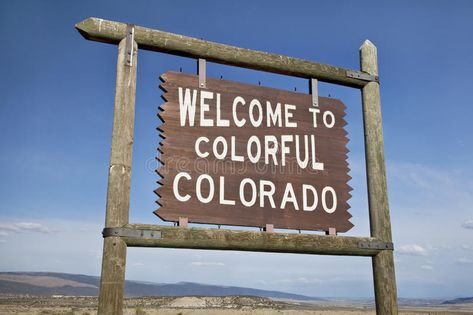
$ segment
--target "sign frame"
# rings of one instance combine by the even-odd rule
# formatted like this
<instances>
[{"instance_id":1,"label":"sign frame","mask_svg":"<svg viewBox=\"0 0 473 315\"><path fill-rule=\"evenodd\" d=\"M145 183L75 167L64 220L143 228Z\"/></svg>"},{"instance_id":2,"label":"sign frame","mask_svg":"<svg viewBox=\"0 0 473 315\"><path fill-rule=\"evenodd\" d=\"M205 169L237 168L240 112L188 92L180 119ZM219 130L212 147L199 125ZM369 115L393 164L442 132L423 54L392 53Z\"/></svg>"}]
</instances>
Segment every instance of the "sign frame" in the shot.
<instances>
[{"instance_id":1,"label":"sign frame","mask_svg":"<svg viewBox=\"0 0 473 315\"><path fill-rule=\"evenodd\" d=\"M366 256L372 258L374 287L377 314L398 314L391 227L388 201L386 176L376 47L367 39L360 48L360 70L347 69L300 59L226 45L123 23L96 18L88 18L75 26L85 39L118 45L117 74L111 152L108 183L102 266L98 311L99 315L123 314L123 303L126 257L127 247L158 247L314 254L325 255ZM212 62L331 83L361 89L362 100L369 210L370 218L370 237L354 237L330 235L298 234L238 231L233 230L178 227L155 225L129 224L129 204L136 87L137 48L199 59L205 59Z\"/></svg>"}]
</instances>

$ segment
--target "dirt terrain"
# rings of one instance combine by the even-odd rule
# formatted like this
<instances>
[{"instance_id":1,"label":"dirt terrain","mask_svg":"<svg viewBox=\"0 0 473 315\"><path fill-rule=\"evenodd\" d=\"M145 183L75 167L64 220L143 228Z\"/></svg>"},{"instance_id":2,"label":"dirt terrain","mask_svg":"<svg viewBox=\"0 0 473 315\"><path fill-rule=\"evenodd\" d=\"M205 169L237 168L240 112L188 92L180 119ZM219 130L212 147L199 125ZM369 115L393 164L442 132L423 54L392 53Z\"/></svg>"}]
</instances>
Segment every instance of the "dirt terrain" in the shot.
<instances>
[{"instance_id":1,"label":"dirt terrain","mask_svg":"<svg viewBox=\"0 0 473 315\"><path fill-rule=\"evenodd\" d=\"M125 299L125 315L153 315L157 314L170 315L188 315L192 314L201 315L207 314L232 315L254 314L261 315L277 314L328 315L348 314L352 315L375 314L372 304L362 302L353 304L341 301L324 301L310 302L276 301L267 298L235 296L227 297L185 297L133 298ZM0 315L96 315L97 297L68 297L64 296L48 297L14 296L0 296ZM432 305L401 306L401 314L473 314L473 304L462 304L458 305Z\"/></svg>"}]
</instances>

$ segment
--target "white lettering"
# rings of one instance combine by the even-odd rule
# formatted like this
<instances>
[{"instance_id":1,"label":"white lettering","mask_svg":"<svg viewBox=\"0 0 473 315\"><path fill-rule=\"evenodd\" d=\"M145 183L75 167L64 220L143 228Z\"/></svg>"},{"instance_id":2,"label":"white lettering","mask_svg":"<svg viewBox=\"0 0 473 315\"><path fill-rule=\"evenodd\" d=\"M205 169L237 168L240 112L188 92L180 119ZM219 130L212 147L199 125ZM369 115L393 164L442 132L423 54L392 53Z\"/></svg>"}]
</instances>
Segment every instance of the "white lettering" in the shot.
<instances>
[{"instance_id":1,"label":"white lettering","mask_svg":"<svg viewBox=\"0 0 473 315\"><path fill-rule=\"evenodd\" d=\"M223 136L219 136L214 140L213 145L213 153L216 158L222 160L226 157L228 150L228 146L226 141L224 137ZM222 145L222 151L220 152L218 152L218 144L221 143Z\"/></svg>"},{"instance_id":2,"label":"white lettering","mask_svg":"<svg viewBox=\"0 0 473 315\"><path fill-rule=\"evenodd\" d=\"M234 99L233 103L232 108L233 119L237 127L242 127L246 123L246 119L238 119L236 112L237 112L236 108L239 103L241 103L241 105L245 105L246 102L245 101L242 97L238 96Z\"/></svg>"},{"instance_id":3,"label":"white lettering","mask_svg":"<svg viewBox=\"0 0 473 315\"><path fill-rule=\"evenodd\" d=\"M206 119L205 116L205 112L209 112L209 104L206 103L206 99L207 100L213 99L213 92L207 91L201 91L200 98L200 126L211 127L213 126L213 120L211 119Z\"/></svg>"},{"instance_id":4,"label":"white lettering","mask_svg":"<svg viewBox=\"0 0 473 315\"><path fill-rule=\"evenodd\" d=\"M272 208L276 208L275 203L273 197L276 188L273 182L265 180L261 180L260 183L260 207L264 207L264 198L267 197L270 203L271 207ZM269 190L265 190L265 186L270 188Z\"/></svg>"},{"instance_id":5,"label":"white lettering","mask_svg":"<svg viewBox=\"0 0 473 315\"><path fill-rule=\"evenodd\" d=\"M281 127L282 126L282 122L281 115L282 117L281 107L281 103L277 103L276 108L273 112L273 110L270 102L268 101L266 102L267 120L267 127L271 127L271 123L275 126Z\"/></svg>"},{"instance_id":6,"label":"white lettering","mask_svg":"<svg viewBox=\"0 0 473 315\"><path fill-rule=\"evenodd\" d=\"M320 113L320 109L316 108L309 108L309 111L313 113L313 127L316 128L317 128L317 114Z\"/></svg>"},{"instance_id":7,"label":"white lettering","mask_svg":"<svg viewBox=\"0 0 473 315\"><path fill-rule=\"evenodd\" d=\"M241 203L246 207L250 207L254 205L256 201L257 196L256 185L254 181L250 178L246 178L241 181L240 186L239 192ZM249 184L251 188L251 197L250 201L245 200L245 196L244 189L246 184Z\"/></svg>"},{"instance_id":8,"label":"white lettering","mask_svg":"<svg viewBox=\"0 0 473 315\"><path fill-rule=\"evenodd\" d=\"M196 195L198 200L203 203L208 203L213 199L214 193L214 189L215 189L213 180L210 175L205 174L201 174L197 179L196 184ZM208 196L204 198L202 194L202 182L204 179L208 181L209 185L209 189Z\"/></svg>"},{"instance_id":9,"label":"white lettering","mask_svg":"<svg viewBox=\"0 0 473 315\"><path fill-rule=\"evenodd\" d=\"M275 136L269 135L265 137L265 164L269 164L269 156L271 155L273 159L274 165L278 165L276 154L278 150L278 144L277 139ZM272 146L270 146L270 141L272 144Z\"/></svg>"},{"instance_id":10,"label":"white lettering","mask_svg":"<svg viewBox=\"0 0 473 315\"><path fill-rule=\"evenodd\" d=\"M179 181L181 177L183 177L188 180L192 179L191 178L191 177L188 173L184 172L179 172L175 177L173 183L173 190L175 198L179 201L184 202L188 201L191 197L188 193L184 196L180 195L179 192L178 185L179 187Z\"/></svg>"},{"instance_id":11,"label":"white lettering","mask_svg":"<svg viewBox=\"0 0 473 315\"><path fill-rule=\"evenodd\" d=\"M204 142L208 143L209 141L210 140L206 137L204 137L202 136L197 139L195 143L195 151L198 156L202 158L204 158L208 157L209 153L208 152L204 152L200 151L199 143Z\"/></svg>"},{"instance_id":12,"label":"white lettering","mask_svg":"<svg viewBox=\"0 0 473 315\"><path fill-rule=\"evenodd\" d=\"M249 110L249 115L250 121L254 127L258 127L261 125L263 118L262 108L261 104L257 99L253 99L250 103ZM254 110L255 106L258 110L257 119L255 119L254 114Z\"/></svg>"},{"instance_id":13,"label":"white lettering","mask_svg":"<svg viewBox=\"0 0 473 315\"><path fill-rule=\"evenodd\" d=\"M235 141L236 143L236 138L235 136L231 136L231 160L234 161L243 162L244 160L243 156L236 155L236 146Z\"/></svg>"},{"instance_id":14,"label":"white lettering","mask_svg":"<svg viewBox=\"0 0 473 315\"><path fill-rule=\"evenodd\" d=\"M306 211L311 211L315 210L318 204L318 197L316 189L311 185L303 184L302 186L303 206L303 210ZM311 191L313 196L314 200L311 206L308 205L308 196L307 194L309 190Z\"/></svg>"},{"instance_id":15,"label":"white lettering","mask_svg":"<svg viewBox=\"0 0 473 315\"><path fill-rule=\"evenodd\" d=\"M332 187L328 186L326 187L324 187L322 191L322 206L324 210L325 211L330 214L334 212L336 210L337 206L337 198L335 190ZM330 192L332 195L332 207L330 208L327 207L326 200L326 196L327 192Z\"/></svg>"},{"instance_id":16,"label":"white lettering","mask_svg":"<svg viewBox=\"0 0 473 315\"><path fill-rule=\"evenodd\" d=\"M220 93L217 93L216 96L216 113L217 111L216 125L219 127L228 127L230 124L229 120L221 118L221 97Z\"/></svg>"},{"instance_id":17,"label":"white lettering","mask_svg":"<svg viewBox=\"0 0 473 315\"><path fill-rule=\"evenodd\" d=\"M179 96L180 116L180 122L181 126L185 126L186 118L188 112L189 118L189 126L194 126L194 121L196 108L197 90L194 89L192 92L192 99L191 96L191 90L188 88L185 89L185 93L183 96L183 91L182 87L178 87Z\"/></svg>"},{"instance_id":18,"label":"white lettering","mask_svg":"<svg viewBox=\"0 0 473 315\"><path fill-rule=\"evenodd\" d=\"M281 162L282 166L285 166L286 164L286 154L290 153L290 148L285 144L288 142L293 142L293 136L291 135L282 135L281 138Z\"/></svg>"},{"instance_id":19,"label":"white lettering","mask_svg":"<svg viewBox=\"0 0 473 315\"><path fill-rule=\"evenodd\" d=\"M280 208L283 209L285 209L286 203L291 202L292 202L295 209L295 210L299 210L299 209L295 194L293 187L291 183L287 183L282 200Z\"/></svg>"},{"instance_id":20,"label":"white lettering","mask_svg":"<svg viewBox=\"0 0 473 315\"><path fill-rule=\"evenodd\" d=\"M328 128L332 128L335 124L335 118L334 114L330 111L325 111L323 115L323 119L324 125ZM327 116L330 116L330 123L327 122Z\"/></svg>"},{"instance_id":21,"label":"white lettering","mask_svg":"<svg viewBox=\"0 0 473 315\"><path fill-rule=\"evenodd\" d=\"M229 205L235 205L235 201L233 200L226 200L224 196L225 191L224 184L224 177L222 176L220 176L219 197L219 200L220 204Z\"/></svg>"},{"instance_id":22,"label":"white lettering","mask_svg":"<svg viewBox=\"0 0 473 315\"><path fill-rule=\"evenodd\" d=\"M304 170L307 166L309 161L309 144L308 135L304 135L304 159L303 161L300 157L300 142L299 135L295 135L295 145L296 157L299 167L303 168Z\"/></svg>"},{"instance_id":23,"label":"white lettering","mask_svg":"<svg viewBox=\"0 0 473 315\"><path fill-rule=\"evenodd\" d=\"M285 104L285 126L291 128L297 128L297 122L291 122L289 121L292 117L293 119L293 113L289 111L291 111L296 109L296 107L295 105Z\"/></svg>"},{"instance_id":24,"label":"white lettering","mask_svg":"<svg viewBox=\"0 0 473 315\"><path fill-rule=\"evenodd\" d=\"M313 135L311 135L311 150L312 166L313 170L319 170L323 171L324 169L324 163L318 162L317 163L316 152L316 147L315 136Z\"/></svg>"},{"instance_id":25,"label":"white lettering","mask_svg":"<svg viewBox=\"0 0 473 315\"><path fill-rule=\"evenodd\" d=\"M257 163L259 160L261 156L261 144L257 136L251 136L248 141L247 148L247 152L249 160L253 163ZM254 143L256 146L256 154L254 155L253 156L252 149Z\"/></svg>"}]
</instances>

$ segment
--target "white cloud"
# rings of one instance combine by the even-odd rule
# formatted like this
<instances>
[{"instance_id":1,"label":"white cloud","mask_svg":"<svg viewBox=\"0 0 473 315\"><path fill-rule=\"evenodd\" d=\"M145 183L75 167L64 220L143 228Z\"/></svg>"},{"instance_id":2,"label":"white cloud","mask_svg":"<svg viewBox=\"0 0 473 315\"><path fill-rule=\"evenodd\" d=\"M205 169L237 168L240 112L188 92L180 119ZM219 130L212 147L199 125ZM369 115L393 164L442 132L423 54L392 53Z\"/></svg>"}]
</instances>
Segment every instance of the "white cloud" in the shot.
<instances>
[{"instance_id":1,"label":"white cloud","mask_svg":"<svg viewBox=\"0 0 473 315\"><path fill-rule=\"evenodd\" d=\"M140 262L135 262L130 265L133 267L140 267L146 265L144 263Z\"/></svg>"},{"instance_id":2,"label":"white cloud","mask_svg":"<svg viewBox=\"0 0 473 315\"><path fill-rule=\"evenodd\" d=\"M473 264L473 260L464 258L460 258L455 262L459 265L471 265Z\"/></svg>"},{"instance_id":3,"label":"white cloud","mask_svg":"<svg viewBox=\"0 0 473 315\"><path fill-rule=\"evenodd\" d=\"M255 282L259 284L275 286L273 285L291 285L289 286L298 285L305 285L303 284L309 285L314 284L325 283L328 281L322 281L321 279L313 277L305 277L301 276L301 277L286 278L269 280L256 280Z\"/></svg>"},{"instance_id":4,"label":"white cloud","mask_svg":"<svg viewBox=\"0 0 473 315\"><path fill-rule=\"evenodd\" d=\"M472 250L473 248L471 245L467 244L462 244L461 247L462 249L467 250Z\"/></svg>"},{"instance_id":5,"label":"white cloud","mask_svg":"<svg viewBox=\"0 0 473 315\"><path fill-rule=\"evenodd\" d=\"M441 184L441 187L449 186L453 186L455 176L451 172L434 169L422 164L408 163L389 163L388 168L390 175L407 185L429 190Z\"/></svg>"},{"instance_id":6,"label":"white cloud","mask_svg":"<svg viewBox=\"0 0 473 315\"><path fill-rule=\"evenodd\" d=\"M443 216L445 208L455 208L457 215L462 216L466 213L471 213L471 204L473 201L473 180L468 175L468 171L452 168L439 168L421 164L398 162L392 162L388 164L388 175L390 178L391 193L395 196L394 203L403 204L403 208L409 208L411 214L432 216L434 214ZM471 227L473 230L473 220L471 220ZM413 195L406 192L415 192Z\"/></svg>"},{"instance_id":7,"label":"white cloud","mask_svg":"<svg viewBox=\"0 0 473 315\"><path fill-rule=\"evenodd\" d=\"M190 263L192 264L190 265L195 266L224 266L225 264L221 262L205 262L199 261L195 261Z\"/></svg>"},{"instance_id":8,"label":"white cloud","mask_svg":"<svg viewBox=\"0 0 473 315\"><path fill-rule=\"evenodd\" d=\"M434 269L433 266L426 264L427 265L423 265L422 264L421 269L428 270L430 271Z\"/></svg>"},{"instance_id":9,"label":"white cloud","mask_svg":"<svg viewBox=\"0 0 473 315\"><path fill-rule=\"evenodd\" d=\"M1 235L8 235L9 232L34 232L46 234L56 232L52 230L39 223L27 222L9 222L11 223L6 223L0 224L0 231Z\"/></svg>"},{"instance_id":10,"label":"white cloud","mask_svg":"<svg viewBox=\"0 0 473 315\"><path fill-rule=\"evenodd\" d=\"M468 220L462 224L462 227L466 229L473 229L473 220Z\"/></svg>"},{"instance_id":11,"label":"white cloud","mask_svg":"<svg viewBox=\"0 0 473 315\"><path fill-rule=\"evenodd\" d=\"M400 254L410 255L417 256L425 256L428 254L427 253L426 249L419 245L415 244L406 244L408 245L403 245L396 249L396 251Z\"/></svg>"},{"instance_id":12,"label":"white cloud","mask_svg":"<svg viewBox=\"0 0 473 315\"><path fill-rule=\"evenodd\" d=\"M0 239L0 243L5 243L8 242L4 239Z\"/></svg>"}]
</instances>

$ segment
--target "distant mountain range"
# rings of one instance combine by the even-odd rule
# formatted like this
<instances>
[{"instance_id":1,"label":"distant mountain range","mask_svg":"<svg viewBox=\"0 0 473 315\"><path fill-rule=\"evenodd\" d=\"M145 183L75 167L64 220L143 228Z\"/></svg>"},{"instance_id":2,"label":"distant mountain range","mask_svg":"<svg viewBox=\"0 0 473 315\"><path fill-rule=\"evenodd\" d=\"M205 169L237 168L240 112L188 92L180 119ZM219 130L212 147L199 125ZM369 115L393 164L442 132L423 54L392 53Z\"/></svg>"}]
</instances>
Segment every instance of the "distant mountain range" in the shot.
<instances>
[{"instance_id":1,"label":"distant mountain range","mask_svg":"<svg viewBox=\"0 0 473 315\"><path fill-rule=\"evenodd\" d=\"M58 295L71 296L98 296L100 278L92 276L61 273L41 272L0 272L0 295L23 295L46 296ZM277 291L263 290L241 287L209 285L187 282L182 282L174 284L162 284L127 280L125 283L125 295L129 297L180 296L252 296L301 301L326 301L330 300ZM450 300L412 299L399 299L399 305L427 305L450 304L462 304L473 303L473 297L465 297ZM364 301L369 304L374 302L371 298Z\"/></svg>"},{"instance_id":2,"label":"distant mountain range","mask_svg":"<svg viewBox=\"0 0 473 315\"><path fill-rule=\"evenodd\" d=\"M28 295L47 296L56 295L79 296L94 296L98 295L99 284L100 280L99 277L61 273L39 272L0 272L0 294ZM236 296L253 296L266 297L276 299L286 299L303 301L316 300L323 300L323 299L277 291L271 291L240 287L209 285L186 282L182 282L174 284L162 284L126 280L125 285L125 295L130 297L149 296Z\"/></svg>"},{"instance_id":3,"label":"distant mountain range","mask_svg":"<svg viewBox=\"0 0 473 315\"><path fill-rule=\"evenodd\" d=\"M464 298L458 298L450 300L445 301L441 304L461 304L472 303L473 305L473 297L466 297Z\"/></svg>"}]
</instances>

